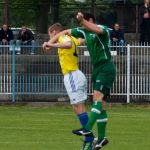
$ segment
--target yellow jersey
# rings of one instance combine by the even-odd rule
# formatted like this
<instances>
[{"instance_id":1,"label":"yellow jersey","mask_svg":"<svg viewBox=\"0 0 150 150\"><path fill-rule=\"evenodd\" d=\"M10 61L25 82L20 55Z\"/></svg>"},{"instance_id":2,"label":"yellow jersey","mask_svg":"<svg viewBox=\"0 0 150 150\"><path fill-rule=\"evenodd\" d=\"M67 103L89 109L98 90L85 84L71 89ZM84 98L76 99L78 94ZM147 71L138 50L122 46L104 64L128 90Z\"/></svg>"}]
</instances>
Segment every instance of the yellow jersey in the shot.
<instances>
[{"instance_id":1,"label":"yellow jersey","mask_svg":"<svg viewBox=\"0 0 150 150\"><path fill-rule=\"evenodd\" d=\"M72 47L69 49L63 48L65 49L61 48L58 48L58 54L61 67L62 71L62 72L64 75L67 74L72 71L78 70L78 50L77 46L81 45L80 44L80 41L77 39L71 36L65 35L63 35L59 37L58 42L59 43L63 43L68 41L72 42Z\"/></svg>"}]
</instances>

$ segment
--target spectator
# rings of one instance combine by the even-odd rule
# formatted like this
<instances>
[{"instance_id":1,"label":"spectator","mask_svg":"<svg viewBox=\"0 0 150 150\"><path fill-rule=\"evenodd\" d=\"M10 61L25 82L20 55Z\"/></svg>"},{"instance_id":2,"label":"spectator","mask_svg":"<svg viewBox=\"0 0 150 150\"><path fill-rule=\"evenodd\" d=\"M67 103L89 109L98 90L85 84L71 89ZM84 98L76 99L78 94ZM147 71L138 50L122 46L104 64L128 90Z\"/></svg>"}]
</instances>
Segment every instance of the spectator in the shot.
<instances>
[{"instance_id":1,"label":"spectator","mask_svg":"<svg viewBox=\"0 0 150 150\"><path fill-rule=\"evenodd\" d=\"M119 45L117 46L121 46L120 51L121 54L124 54L125 52L124 44L125 46L124 34L122 30L121 31L120 26L117 22L116 24L115 22L113 30L110 32L111 45L115 46Z\"/></svg>"},{"instance_id":2,"label":"spectator","mask_svg":"<svg viewBox=\"0 0 150 150\"><path fill-rule=\"evenodd\" d=\"M139 10L140 18L139 17L140 23L140 40L141 44L145 44L143 43L148 42L150 45L150 1L148 0L144 0L144 5L141 6Z\"/></svg>"},{"instance_id":3,"label":"spectator","mask_svg":"<svg viewBox=\"0 0 150 150\"><path fill-rule=\"evenodd\" d=\"M0 31L0 44L4 44L5 45L9 44L12 45L14 41L13 40L14 38L12 30L10 29L9 28L7 24L3 24L3 25Z\"/></svg>"},{"instance_id":4,"label":"spectator","mask_svg":"<svg viewBox=\"0 0 150 150\"><path fill-rule=\"evenodd\" d=\"M17 54L20 54L21 53L21 49L20 46L23 45L31 45L32 49L31 47L31 54L34 54L35 52L35 42L33 33L28 29L27 28L26 26L22 26L22 28L19 33L16 41L16 48Z\"/></svg>"}]
</instances>

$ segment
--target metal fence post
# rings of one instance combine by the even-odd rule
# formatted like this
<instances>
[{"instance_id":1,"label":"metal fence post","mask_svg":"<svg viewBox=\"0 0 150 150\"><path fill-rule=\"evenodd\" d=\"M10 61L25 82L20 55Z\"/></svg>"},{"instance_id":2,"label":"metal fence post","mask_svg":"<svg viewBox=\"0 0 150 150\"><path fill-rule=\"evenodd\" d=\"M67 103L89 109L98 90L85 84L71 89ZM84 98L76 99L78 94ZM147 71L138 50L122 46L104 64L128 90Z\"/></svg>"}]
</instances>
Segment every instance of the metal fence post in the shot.
<instances>
[{"instance_id":1,"label":"metal fence post","mask_svg":"<svg viewBox=\"0 0 150 150\"><path fill-rule=\"evenodd\" d=\"M15 70L15 64L16 66L15 61L15 45L13 45L12 58L12 102L15 102L16 100L16 93L15 80L15 75L16 77Z\"/></svg>"},{"instance_id":2,"label":"metal fence post","mask_svg":"<svg viewBox=\"0 0 150 150\"><path fill-rule=\"evenodd\" d=\"M130 62L131 58L130 53L130 47L131 49L130 44L127 44L127 103L130 103Z\"/></svg>"}]
</instances>

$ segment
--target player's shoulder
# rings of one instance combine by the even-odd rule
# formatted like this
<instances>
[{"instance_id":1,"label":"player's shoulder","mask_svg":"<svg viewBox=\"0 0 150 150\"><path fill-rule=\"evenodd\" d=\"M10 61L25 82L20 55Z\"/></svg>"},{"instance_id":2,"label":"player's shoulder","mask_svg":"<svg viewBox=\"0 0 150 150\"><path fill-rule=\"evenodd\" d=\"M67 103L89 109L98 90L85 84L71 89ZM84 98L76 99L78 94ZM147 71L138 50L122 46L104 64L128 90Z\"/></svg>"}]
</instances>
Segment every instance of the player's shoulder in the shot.
<instances>
[{"instance_id":1,"label":"player's shoulder","mask_svg":"<svg viewBox=\"0 0 150 150\"><path fill-rule=\"evenodd\" d=\"M84 30L84 28L82 27L74 27L76 28L72 28L71 31L83 32Z\"/></svg>"},{"instance_id":2,"label":"player's shoulder","mask_svg":"<svg viewBox=\"0 0 150 150\"><path fill-rule=\"evenodd\" d=\"M64 42L71 41L71 39L69 35L61 35L60 37L59 35L59 40L60 42Z\"/></svg>"}]
</instances>

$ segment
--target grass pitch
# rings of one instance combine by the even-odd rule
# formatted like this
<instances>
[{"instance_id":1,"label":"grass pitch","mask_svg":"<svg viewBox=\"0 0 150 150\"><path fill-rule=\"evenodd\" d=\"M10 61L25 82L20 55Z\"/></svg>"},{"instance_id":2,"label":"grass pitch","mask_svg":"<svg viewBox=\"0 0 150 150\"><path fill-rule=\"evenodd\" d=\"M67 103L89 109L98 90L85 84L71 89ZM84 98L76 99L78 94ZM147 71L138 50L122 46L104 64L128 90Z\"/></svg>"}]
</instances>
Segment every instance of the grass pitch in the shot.
<instances>
[{"instance_id":1,"label":"grass pitch","mask_svg":"<svg viewBox=\"0 0 150 150\"><path fill-rule=\"evenodd\" d=\"M43 107L21 106L0 106L0 150L80 150L82 144L81 137L76 136L71 133L72 129L75 129L80 127L78 120L72 111L71 107L69 106L55 106ZM150 107L142 106L131 105L129 106L113 106L108 108L109 120L107 128L107 136L110 142L107 146L102 149L107 150L150 150ZM88 105L87 107L89 113L90 107ZM93 130L96 131L96 124Z\"/></svg>"}]
</instances>

